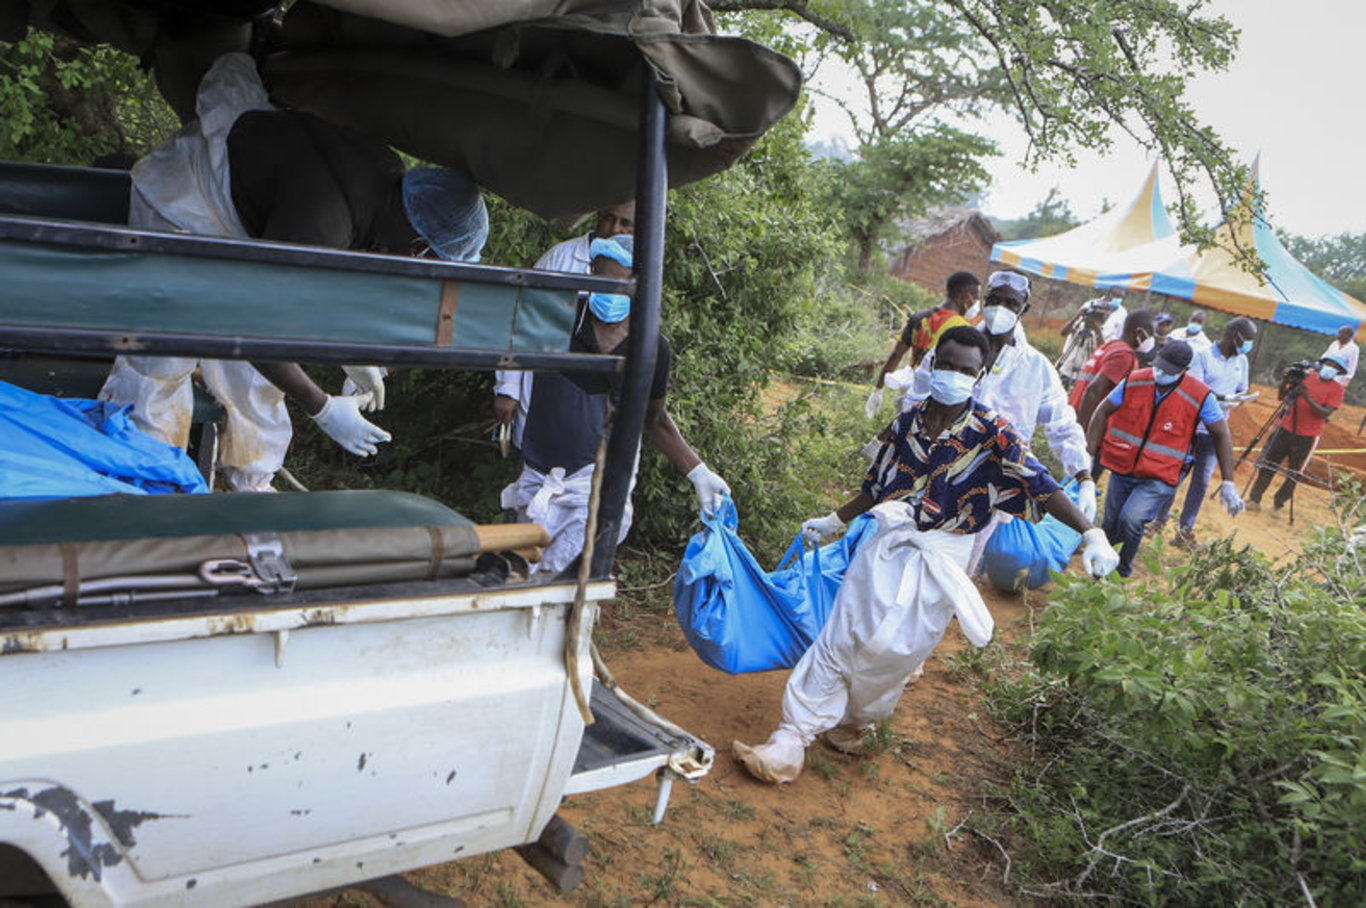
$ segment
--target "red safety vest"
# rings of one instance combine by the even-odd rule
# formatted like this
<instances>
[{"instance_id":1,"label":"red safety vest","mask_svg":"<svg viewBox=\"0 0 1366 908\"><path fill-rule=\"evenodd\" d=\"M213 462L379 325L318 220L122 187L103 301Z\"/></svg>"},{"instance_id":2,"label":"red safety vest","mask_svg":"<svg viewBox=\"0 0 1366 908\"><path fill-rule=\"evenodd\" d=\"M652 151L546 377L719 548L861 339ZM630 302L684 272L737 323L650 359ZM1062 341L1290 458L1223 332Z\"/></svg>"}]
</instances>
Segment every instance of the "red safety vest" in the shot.
<instances>
[{"instance_id":1,"label":"red safety vest","mask_svg":"<svg viewBox=\"0 0 1366 908\"><path fill-rule=\"evenodd\" d=\"M1177 484L1199 422L1201 405L1210 391L1208 386L1188 373L1159 402L1155 401L1153 368L1146 368L1131 373L1127 380L1121 405L1109 418L1100 453L1100 464L1116 473L1142 479L1159 479L1173 486Z\"/></svg>"},{"instance_id":2,"label":"red safety vest","mask_svg":"<svg viewBox=\"0 0 1366 908\"><path fill-rule=\"evenodd\" d=\"M1073 385L1069 395L1069 405L1076 411L1080 411L1082 402L1090 383L1101 373L1099 367L1102 359L1118 345L1129 346L1119 337L1105 343L1095 350L1091 357L1086 363Z\"/></svg>"}]
</instances>

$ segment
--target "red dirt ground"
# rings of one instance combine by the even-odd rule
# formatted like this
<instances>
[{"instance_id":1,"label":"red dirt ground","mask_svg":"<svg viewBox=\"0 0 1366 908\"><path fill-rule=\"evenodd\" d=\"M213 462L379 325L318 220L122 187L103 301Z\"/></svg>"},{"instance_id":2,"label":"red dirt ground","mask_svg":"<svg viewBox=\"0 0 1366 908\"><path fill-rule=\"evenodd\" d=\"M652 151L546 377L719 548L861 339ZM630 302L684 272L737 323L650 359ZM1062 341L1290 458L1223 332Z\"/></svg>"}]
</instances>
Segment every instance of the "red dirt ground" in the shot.
<instances>
[{"instance_id":1,"label":"red dirt ground","mask_svg":"<svg viewBox=\"0 0 1366 908\"><path fill-rule=\"evenodd\" d=\"M1011 761L1009 741L989 720L972 676L953 661L968 646L954 625L930 661L924 679L908 688L892 721L898 742L877 756L856 759L813 746L804 776L791 785L776 789L750 780L728 753L731 739L760 742L776 724L785 671L732 677L704 666L687 647L669 609L622 601L607 609L598 638L618 679L632 694L710 743L718 751L713 772L694 786L678 785L663 824L649 823L655 788L649 781L567 800L561 815L593 839L585 883L569 895L558 894L511 852L468 859L408 875L417 884L462 898L470 905L891 905L895 904L1014 905L1027 902L1003 881L1006 864L994 845L971 834L942 835L981 809L973 794L989 780L1007 778ZM1229 533L1275 558L1297 548L1307 529L1332 520L1327 490L1304 484L1296 498L1296 524L1266 510L1231 520L1211 502L1204 507L1195 529L1204 539ZM997 621L997 639L1027 641L1033 621L1048 601L1044 593L1024 598L983 590ZM1262 399L1235 410L1231 419L1238 454L1274 410L1274 390L1262 388ZM1349 406L1330 423L1321 443L1323 449L1366 448L1366 439L1354 434L1363 410ZM1329 463L1366 479L1366 453L1317 457L1309 473L1325 480ZM313 905L376 905L371 896L351 892ZM1240 492L1253 473L1250 459L1238 470Z\"/></svg>"}]
</instances>

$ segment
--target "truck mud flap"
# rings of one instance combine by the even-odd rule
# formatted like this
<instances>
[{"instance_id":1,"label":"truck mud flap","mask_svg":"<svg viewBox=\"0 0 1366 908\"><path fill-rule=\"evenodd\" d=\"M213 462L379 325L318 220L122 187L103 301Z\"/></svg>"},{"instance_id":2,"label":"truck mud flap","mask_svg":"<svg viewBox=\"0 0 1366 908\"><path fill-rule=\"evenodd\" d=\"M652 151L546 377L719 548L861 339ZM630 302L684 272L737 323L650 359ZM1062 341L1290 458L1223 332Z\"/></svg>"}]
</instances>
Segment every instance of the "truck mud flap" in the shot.
<instances>
[{"instance_id":1,"label":"truck mud flap","mask_svg":"<svg viewBox=\"0 0 1366 908\"><path fill-rule=\"evenodd\" d=\"M660 789L654 819L658 823L662 818L673 780L680 777L694 782L710 770L715 753L709 745L663 719L616 688L610 689L595 678L591 694L591 706L595 721L586 727L565 795L596 791L638 780L652 773L659 773Z\"/></svg>"}]
</instances>

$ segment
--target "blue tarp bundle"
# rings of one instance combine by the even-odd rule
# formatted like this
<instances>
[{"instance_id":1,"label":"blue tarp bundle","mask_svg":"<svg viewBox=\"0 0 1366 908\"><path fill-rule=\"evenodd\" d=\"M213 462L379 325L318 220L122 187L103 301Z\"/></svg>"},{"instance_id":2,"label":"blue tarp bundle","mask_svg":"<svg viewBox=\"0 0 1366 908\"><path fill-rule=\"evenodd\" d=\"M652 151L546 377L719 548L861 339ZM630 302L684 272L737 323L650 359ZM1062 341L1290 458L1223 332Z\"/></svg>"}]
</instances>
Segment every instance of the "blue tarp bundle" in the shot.
<instances>
[{"instance_id":1,"label":"blue tarp bundle","mask_svg":"<svg viewBox=\"0 0 1366 908\"><path fill-rule=\"evenodd\" d=\"M0 381L0 498L67 497L124 493L208 492L207 486L190 458L184 452L149 437L131 425L128 407L117 408L99 401L56 398L34 393Z\"/></svg>"},{"instance_id":2,"label":"blue tarp bundle","mask_svg":"<svg viewBox=\"0 0 1366 908\"><path fill-rule=\"evenodd\" d=\"M849 563L861 542L877 525L868 514L853 520L840 540L803 552L800 536L794 541L775 572L765 572L738 537L738 514L728 497L714 516L703 516L704 529L690 539L674 584L675 611L686 638L703 661L715 668L734 674L793 667L821 631Z\"/></svg>"},{"instance_id":3,"label":"blue tarp bundle","mask_svg":"<svg viewBox=\"0 0 1366 908\"><path fill-rule=\"evenodd\" d=\"M1015 591L1023 588L1035 589L1049 582L1051 571L1063 571L1080 543L1082 536L1049 514L1036 524L1024 519L1016 518L996 528L986 545L982 559L982 568L993 586L1002 591ZM1079 487L1073 480L1063 488L1075 504Z\"/></svg>"}]
</instances>

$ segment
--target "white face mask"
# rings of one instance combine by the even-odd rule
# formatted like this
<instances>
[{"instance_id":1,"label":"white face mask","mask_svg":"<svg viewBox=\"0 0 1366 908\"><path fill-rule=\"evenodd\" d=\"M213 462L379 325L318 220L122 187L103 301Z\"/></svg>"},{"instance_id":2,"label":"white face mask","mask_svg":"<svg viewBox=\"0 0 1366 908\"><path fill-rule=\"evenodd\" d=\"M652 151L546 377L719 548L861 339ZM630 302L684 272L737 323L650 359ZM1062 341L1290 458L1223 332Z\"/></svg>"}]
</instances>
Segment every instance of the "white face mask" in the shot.
<instances>
[{"instance_id":1,"label":"white face mask","mask_svg":"<svg viewBox=\"0 0 1366 908\"><path fill-rule=\"evenodd\" d=\"M930 383L930 395L932 399L944 406L957 406L968 400L976 383L976 377L947 369L934 369Z\"/></svg>"},{"instance_id":2,"label":"white face mask","mask_svg":"<svg viewBox=\"0 0 1366 908\"><path fill-rule=\"evenodd\" d=\"M965 318L970 320L975 318L982 310L982 306L980 300L973 303L965 313Z\"/></svg>"},{"instance_id":3,"label":"white face mask","mask_svg":"<svg viewBox=\"0 0 1366 908\"><path fill-rule=\"evenodd\" d=\"M1138 345L1135 351L1142 354L1147 354L1153 350L1155 345L1155 337L1149 336Z\"/></svg>"},{"instance_id":4,"label":"white face mask","mask_svg":"<svg viewBox=\"0 0 1366 908\"><path fill-rule=\"evenodd\" d=\"M984 316L984 324L988 333L992 335L1002 335L1011 332L1018 322L1019 314L1004 306L988 306L983 310Z\"/></svg>"}]
</instances>

